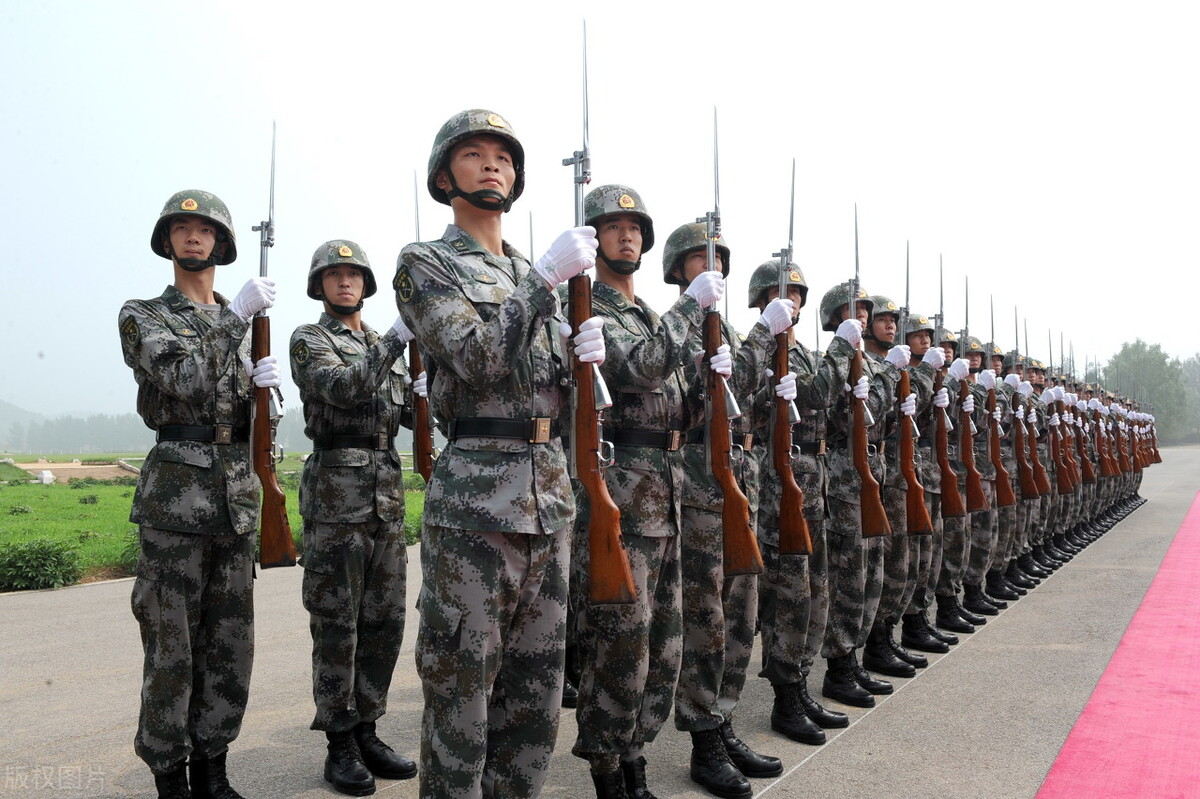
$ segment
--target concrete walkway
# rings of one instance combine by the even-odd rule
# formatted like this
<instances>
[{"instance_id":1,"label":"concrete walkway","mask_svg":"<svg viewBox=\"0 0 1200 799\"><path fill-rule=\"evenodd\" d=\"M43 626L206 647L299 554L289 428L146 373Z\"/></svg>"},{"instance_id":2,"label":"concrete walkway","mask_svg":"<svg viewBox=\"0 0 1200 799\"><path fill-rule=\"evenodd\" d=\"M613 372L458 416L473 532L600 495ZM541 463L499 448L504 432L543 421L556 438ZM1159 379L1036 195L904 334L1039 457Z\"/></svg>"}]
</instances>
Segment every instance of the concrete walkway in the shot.
<instances>
[{"instance_id":1,"label":"concrete walkway","mask_svg":"<svg viewBox=\"0 0 1200 799\"><path fill-rule=\"evenodd\" d=\"M1142 493L1149 502L1029 594L910 680L896 680L897 692L870 711L842 707L853 721L821 748L794 744L770 731L771 690L765 681L751 676L735 727L754 748L784 758L785 776L753 783L757 795L843 799L893 797L1033 797L1119 641L1200 485L1200 447L1164 449L1164 463L1147 471ZM50 591L0 595L0 797L153 797L152 776L132 752L142 665L138 631L129 609L130 579ZM241 736L229 754L232 782L246 797L335 797L321 778L323 736L311 731L310 638L300 600L300 568L263 572L256 586L257 653L251 699ZM404 647L380 733L395 749L416 756L421 708L419 683L412 664L416 614L411 612ZM707 797L687 777L690 740L669 726L649 749L651 789L660 797ZM583 799L593 793L585 764L568 753L575 736L573 713L566 710L545 796ZM416 782L380 782L379 795L416 798ZM410 551L410 599L417 595L416 549ZM1157 697L1147 697L1145 712L1152 712ZM821 674L813 674L812 686L819 692Z\"/></svg>"}]
</instances>

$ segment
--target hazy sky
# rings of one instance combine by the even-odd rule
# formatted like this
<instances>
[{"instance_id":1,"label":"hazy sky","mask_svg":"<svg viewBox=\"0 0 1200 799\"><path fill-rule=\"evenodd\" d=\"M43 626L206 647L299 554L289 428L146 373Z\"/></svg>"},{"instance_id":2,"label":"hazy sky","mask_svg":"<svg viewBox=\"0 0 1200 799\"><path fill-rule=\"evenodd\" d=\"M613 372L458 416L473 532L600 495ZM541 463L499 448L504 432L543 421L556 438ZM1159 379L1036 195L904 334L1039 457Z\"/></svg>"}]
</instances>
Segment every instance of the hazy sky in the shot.
<instances>
[{"instance_id":1,"label":"hazy sky","mask_svg":"<svg viewBox=\"0 0 1200 799\"><path fill-rule=\"evenodd\" d=\"M219 194L232 209L241 257L217 272L217 289L231 297L258 268L257 224L267 212L271 121L277 120L276 246L270 251L271 274L282 283L272 322L278 354L296 325L317 319L320 307L303 292L311 253L324 240L345 236L366 248L383 289L364 309L367 323L385 329L396 316L389 284L400 247L415 238L413 173L419 173L421 237L439 237L451 214L423 190L432 136L450 115L465 108L486 107L505 115L526 147L528 188L505 222L508 240L536 256L573 220L571 171L560 162L581 145L581 22L588 23L593 183L624 182L639 190L654 218L659 244L644 260L638 291L662 311L677 291L661 283L661 244L674 227L703 215L712 205L712 108L720 115L721 212L732 259L730 309L743 330L757 317L745 308L749 272L787 242L790 160L797 159L795 251L811 289L799 333L812 346L818 298L854 270L853 207L858 204L863 285L903 303L905 241L912 241L912 309L936 313L938 255L945 257L947 322L962 327L964 275L971 278L970 332L987 340L989 295L995 297L997 342L1011 348L1014 304L1028 321L1032 355L1045 359L1064 330L1080 364L1139 336L1182 358L1200 350L1187 321L1200 291L1196 231L1200 213L1200 116L1196 109L1200 10L1187 2L829 3L476 3L45 2L0 0L0 227L7 306L0 320L0 398L42 414L133 411L136 385L121 359L115 316L125 298L157 296L171 279L170 264L149 252L149 236L164 200L179 188L201 188ZM299 405L291 379L285 379L287 407Z\"/></svg>"}]
</instances>

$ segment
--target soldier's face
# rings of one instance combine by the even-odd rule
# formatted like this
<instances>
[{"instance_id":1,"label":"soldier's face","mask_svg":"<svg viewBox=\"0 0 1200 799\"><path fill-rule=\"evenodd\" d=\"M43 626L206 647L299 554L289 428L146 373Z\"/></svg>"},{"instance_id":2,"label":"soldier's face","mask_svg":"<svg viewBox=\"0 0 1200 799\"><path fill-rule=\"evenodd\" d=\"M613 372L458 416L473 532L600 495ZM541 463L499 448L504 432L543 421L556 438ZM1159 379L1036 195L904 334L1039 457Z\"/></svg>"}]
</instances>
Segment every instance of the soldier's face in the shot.
<instances>
[{"instance_id":1,"label":"soldier's face","mask_svg":"<svg viewBox=\"0 0 1200 799\"><path fill-rule=\"evenodd\" d=\"M906 335L906 342L910 348L912 356L917 357L922 357L929 349L931 345L931 337L928 331L922 330Z\"/></svg>"},{"instance_id":2,"label":"soldier's face","mask_svg":"<svg viewBox=\"0 0 1200 799\"><path fill-rule=\"evenodd\" d=\"M173 218L168 226L168 236L176 258L193 258L205 261L212 253L217 241L217 228L210 220L192 215L180 215Z\"/></svg>"},{"instance_id":3,"label":"soldier's face","mask_svg":"<svg viewBox=\"0 0 1200 799\"><path fill-rule=\"evenodd\" d=\"M943 343L939 345L943 351L945 363L947 366L955 360L955 349L953 345L949 343Z\"/></svg>"},{"instance_id":4,"label":"soldier's face","mask_svg":"<svg viewBox=\"0 0 1200 799\"><path fill-rule=\"evenodd\" d=\"M689 285L692 280L707 269L707 251L702 249L691 252L684 257L683 264L683 278ZM723 271L724 268L722 254L718 250L715 254L715 262L717 271Z\"/></svg>"},{"instance_id":5,"label":"soldier's face","mask_svg":"<svg viewBox=\"0 0 1200 799\"><path fill-rule=\"evenodd\" d=\"M798 321L800 310L804 302L804 296L799 286L789 285L787 291L787 298L793 302L795 310L792 316L792 324L795 325ZM772 300L778 297L778 286L771 286L766 289L765 296L768 303ZM765 309L765 304L763 304L759 311Z\"/></svg>"},{"instance_id":6,"label":"soldier's face","mask_svg":"<svg viewBox=\"0 0 1200 799\"><path fill-rule=\"evenodd\" d=\"M640 259L643 243L641 224L639 218L635 214L622 213L605 217L597 222L597 238L600 244L600 252L606 259L636 261Z\"/></svg>"},{"instance_id":7,"label":"soldier's face","mask_svg":"<svg viewBox=\"0 0 1200 799\"><path fill-rule=\"evenodd\" d=\"M321 280L322 294L324 299L335 305L344 306L356 306L362 297L364 289L364 276L360 269L346 265L341 265L328 268L322 272Z\"/></svg>"},{"instance_id":8,"label":"soldier's face","mask_svg":"<svg viewBox=\"0 0 1200 799\"><path fill-rule=\"evenodd\" d=\"M983 357L981 353L972 352L966 355L970 368L974 370L982 368L982 359Z\"/></svg>"},{"instance_id":9,"label":"soldier's face","mask_svg":"<svg viewBox=\"0 0 1200 799\"><path fill-rule=\"evenodd\" d=\"M993 355L990 360L992 369L998 374L1003 374L1003 356Z\"/></svg>"},{"instance_id":10,"label":"soldier's face","mask_svg":"<svg viewBox=\"0 0 1200 799\"><path fill-rule=\"evenodd\" d=\"M865 302L860 301L856 303L856 317L862 324L864 329L866 329L870 315L870 310ZM842 322L847 318L847 311L848 305L843 305L839 310L839 315Z\"/></svg>"},{"instance_id":11,"label":"soldier's face","mask_svg":"<svg viewBox=\"0 0 1200 799\"><path fill-rule=\"evenodd\" d=\"M506 143L503 139L488 135L478 135L464 140L451 151L447 164L459 188L466 193L490 189L508 197L515 180L516 174L514 161ZM436 185L444 190L451 189L449 180L442 169L435 181Z\"/></svg>"},{"instance_id":12,"label":"soldier's face","mask_svg":"<svg viewBox=\"0 0 1200 799\"><path fill-rule=\"evenodd\" d=\"M876 317L872 322L872 332L877 340L886 344L894 341L897 327L897 321L894 315L889 313Z\"/></svg>"}]
</instances>

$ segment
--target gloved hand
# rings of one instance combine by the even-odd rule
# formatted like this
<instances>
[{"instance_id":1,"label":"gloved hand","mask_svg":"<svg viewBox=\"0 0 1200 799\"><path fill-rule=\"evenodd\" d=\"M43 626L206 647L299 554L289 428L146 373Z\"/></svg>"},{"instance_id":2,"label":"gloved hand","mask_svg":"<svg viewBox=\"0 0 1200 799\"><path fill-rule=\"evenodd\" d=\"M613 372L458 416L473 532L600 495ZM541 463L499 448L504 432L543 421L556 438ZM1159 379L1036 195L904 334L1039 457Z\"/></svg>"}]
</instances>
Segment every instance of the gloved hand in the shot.
<instances>
[{"instance_id":1,"label":"gloved hand","mask_svg":"<svg viewBox=\"0 0 1200 799\"><path fill-rule=\"evenodd\" d=\"M725 280L719 271L707 271L701 273L694 278L685 290L685 294L692 297L703 308L711 307L717 304L723 297L726 287Z\"/></svg>"},{"instance_id":2,"label":"gloved hand","mask_svg":"<svg viewBox=\"0 0 1200 799\"><path fill-rule=\"evenodd\" d=\"M1101 407L1102 403L1100 402L1098 398L1093 397L1092 399L1088 400L1087 405L1088 409L1093 411Z\"/></svg>"},{"instance_id":3,"label":"gloved hand","mask_svg":"<svg viewBox=\"0 0 1200 799\"><path fill-rule=\"evenodd\" d=\"M845 340L853 347L857 348L861 341L863 326L857 318L844 320L837 328L835 335Z\"/></svg>"},{"instance_id":4,"label":"gloved hand","mask_svg":"<svg viewBox=\"0 0 1200 799\"><path fill-rule=\"evenodd\" d=\"M916 412L916 393L911 393L899 404L900 412L904 415L910 417L914 416Z\"/></svg>"},{"instance_id":5,"label":"gloved hand","mask_svg":"<svg viewBox=\"0 0 1200 799\"><path fill-rule=\"evenodd\" d=\"M1083 397L1078 397L1073 405L1082 412L1088 408L1088 401L1082 398Z\"/></svg>"},{"instance_id":6,"label":"gloved hand","mask_svg":"<svg viewBox=\"0 0 1200 799\"><path fill-rule=\"evenodd\" d=\"M969 375L970 371L969 361L963 358L957 358L950 366L948 370L948 375L952 378L956 380L962 381Z\"/></svg>"},{"instance_id":7,"label":"gloved hand","mask_svg":"<svg viewBox=\"0 0 1200 799\"><path fill-rule=\"evenodd\" d=\"M758 319L758 323L761 324L769 330L772 336L776 336L788 330L792 325L792 320L795 308L793 302L789 299L782 299L777 297L769 302Z\"/></svg>"},{"instance_id":8,"label":"gloved hand","mask_svg":"<svg viewBox=\"0 0 1200 799\"><path fill-rule=\"evenodd\" d=\"M993 411L991 415L994 421L999 424L1002 420L1003 415L1001 410L998 408Z\"/></svg>"},{"instance_id":9,"label":"gloved hand","mask_svg":"<svg viewBox=\"0 0 1200 799\"><path fill-rule=\"evenodd\" d=\"M865 400L868 398L870 391L869 381L867 377L863 375L852 388L853 394L856 399Z\"/></svg>"},{"instance_id":10,"label":"gloved hand","mask_svg":"<svg viewBox=\"0 0 1200 799\"><path fill-rule=\"evenodd\" d=\"M940 370L945 363L945 357L944 353L940 347L930 347L922 357L922 362L929 365L935 370Z\"/></svg>"},{"instance_id":11,"label":"gloved hand","mask_svg":"<svg viewBox=\"0 0 1200 799\"><path fill-rule=\"evenodd\" d=\"M990 369L985 369L980 372L977 378L980 385L986 390L991 390L995 389L996 383L996 376L994 370Z\"/></svg>"},{"instance_id":12,"label":"gloved hand","mask_svg":"<svg viewBox=\"0 0 1200 799\"><path fill-rule=\"evenodd\" d=\"M975 408L974 399L972 395L968 394L962 404L962 411L968 414L972 414Z\"/></svg>"},{"instance_id":13,"label":"gloved hand","mask_svg":"<svg viewBox=\"0 0 1200 799\"><path fill-rule=\"evenodd\" d=\"M275 283L271 278L255 277L248 280L229 305L229 309L245 322L249 322L252 317L260 311L268 309L273 305L275 297Z\"/></svg>"},{"instance_id":14,"label":"gloved hand","mask_svg":"<svg viewBox=\"0 0 1200 799\"><path fill-rule=\"evenodd\" d=\"M595 237L596 231L591 225L564 230L532 267L541 276L551 289L593 267L599 243Z\"/></svg>"},{"instance_id":15,"label":"gloved hand","mask_svg":"<svg viewBox=\"0 0 1200 799\"><path fill-rule=\"evenodd\" d=\"M1027 416L1027 421L1030 423L1035 423L1037 418L1036 411L1032 409L1030 409Z\"/></svg>"},{"instance_id":16,"label":"gloved hand","mask_svg":"<svg viewBox=\"0 0 1200 799\"><path fill-rule=\"evenodd\" d=\"M949 407L949 396L948 389L943 387L936 392L933 398L933 403L935 407L943 409Z\"/></svg>"},{"instance_id":17,"label":"gloved hand","mask_svg":"<svg viewBox=\"0 0 1200 799\"><path fill-rule=\"evenodd\" d=\"M710 369L727 378L732 374L732 358L728 345L722 344L717 350L710 360Z\"/></svg>"},{"instance_id":18,"label":"gloved hand","mask_svg":"<svg viewBox=\"0 0 1200 799\"><path fill-rule=\"evenodd\" d=\"M413 340L414 335L405 324L401 317L398 316L390 329L395 332L402 343L407 343Z\"/></svg>"},{"instance_id":19,"label":"gloved hand","mask_svg":"<svg viewBox=\"0 0 1200 799\"><path fill-rule=\"evenodd\" d=\"M279 388L282 383L280 367L275 356L268 355L260 359L256 365L248 358L243 359L244 368L256 388Z\"/></svg>"},{"instance_id":20,"label":"gloved hand","mask_svg":"<svg viewBox=\"0 0 1200 799\"><path fill-rule=\"evenodd\" d=\"M604 319L598 316L594 316L584 321L580 326L580 332L572 341L575 355L580 362L602 364L606 353L603 335ZM569 323L564 322L559 325L558 334L565 340L570 339L571 327Z\"/></svg>"},{"instance_id":21,"label":"gloved hand","mask_svg":"<svg viewBox=\"0 0 1200 799\"><path fill-rule=\"evenodd\" d=\"M788 401L792 401L797 397L796 382L796 374L790 372L780 378L775 387L775 393L778 398Z\"/></svg>"},{"instance_id":22,"label":"gloved hand","mask_svg":"<svg viewBox=\"0 0 1200 799\"><path fill-rule=\"evenodd\" d=\"M427 371L422 371L413 383L412 388L414 394L423 398L428 397L427 378Z\"/></svg>"},{"instance_id":23,"label":"gloved hand","mask_svg":"<svg viewBox=\"0 0 1200 799\"><path fill-rule=\"evenodd\" d=\"M1053 413L1049 418L1047 423L1051 427L1058 427L1060 424L1060 418L1058 413ZM1033 421L1032 419L1029 421Z\"/></svg>"},{"instance_id":24,"label":"gloved hand","mask_svg":"<svg viewBox=\"0 0 1200 799\"><path fill-rule=\"evenodd\" d=\"M1027 381L1020 381L1017 387L1017 391L1022 397L1027 398L1031 396L1033 392L1033 385Z\"/></svg>"},{"instance_id":25,"label":"gloved hand","mask_svg":"<svg viewBox=\"0 0 1200 799\"><path fill-rule=\"evenodd\" d=\"M1108 406L1101 404L1099 408L1101 415L1105 417L1109 417L1111 412Z\"/></svg>"},{"instance_id":26,"label":"gloved hand","mask_svg":"<svg viewBox=\"0 0 1200 799\"><path fill-rule=\"evenodd\" d=\"M911 351L909 345L896 345L889 349L884 360L902 370L908 367L911 357Z\"/></svg>"},{"instance_id":27,"label":"gloved hand","mask_svg":"<svg viewBox=\"0 0 1200 799\"><path fill-rule=\"evenodd\" d=\"M1017 389L1020 382L1020 378L1015 374L1010 373L1004 377L1004 382L1012 388Z\"/></svg>"}]
</instances>

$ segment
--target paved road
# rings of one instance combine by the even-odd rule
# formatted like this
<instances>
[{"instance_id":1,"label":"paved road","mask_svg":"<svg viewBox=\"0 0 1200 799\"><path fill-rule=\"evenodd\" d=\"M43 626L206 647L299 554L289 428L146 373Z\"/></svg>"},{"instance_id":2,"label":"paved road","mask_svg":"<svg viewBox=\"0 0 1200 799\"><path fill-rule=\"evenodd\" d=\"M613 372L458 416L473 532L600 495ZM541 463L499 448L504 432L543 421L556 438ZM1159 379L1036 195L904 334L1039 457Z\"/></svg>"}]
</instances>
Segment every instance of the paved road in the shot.
<instances>
[{"instance_id":1,"label":"paved road","mask_svg":"<svg viewBox=\"0 0 1200 799\"><path fill-rule=\"evenodd\" d=\"M764 680L750 679L736 727L754 747L785 759L783 778L754 781L757 795L878 799L882 796L1028 798L1034 795L1113 652L1200 486L1200 447L1165 449L1164 463L1148 471L1142 492L1150 501L1035 590L911 680L896 680L898 691L871 712L848 708L853 724L820 749L792 743L769 731L770 689ZM129 606L130 579L50 591L0 595L0 797L153 797L152 778L132 751L140 677L140 644ZM251 700L241 736L230 753L230 770L235 786L248 797L326 797L335 795L322 780L323 737L307 729L312 716L307 620L299 605L300 569L274 569L261 575L256 588L257 654ZM412 664L413 616L380 733L399 750L416 755L420 717L420 690ZM661 797L706 797L687 778L688 736L669 727L649 749L651 788ZM581 799L593 793L584 764L568 753L575 734L573 714L564 712L558 748L545 796ZM380 782L380 795L399 799L417 796L415 782ZM409 580L413 598L417 581L414 548Z\"/></svg>"}]
</instances>

